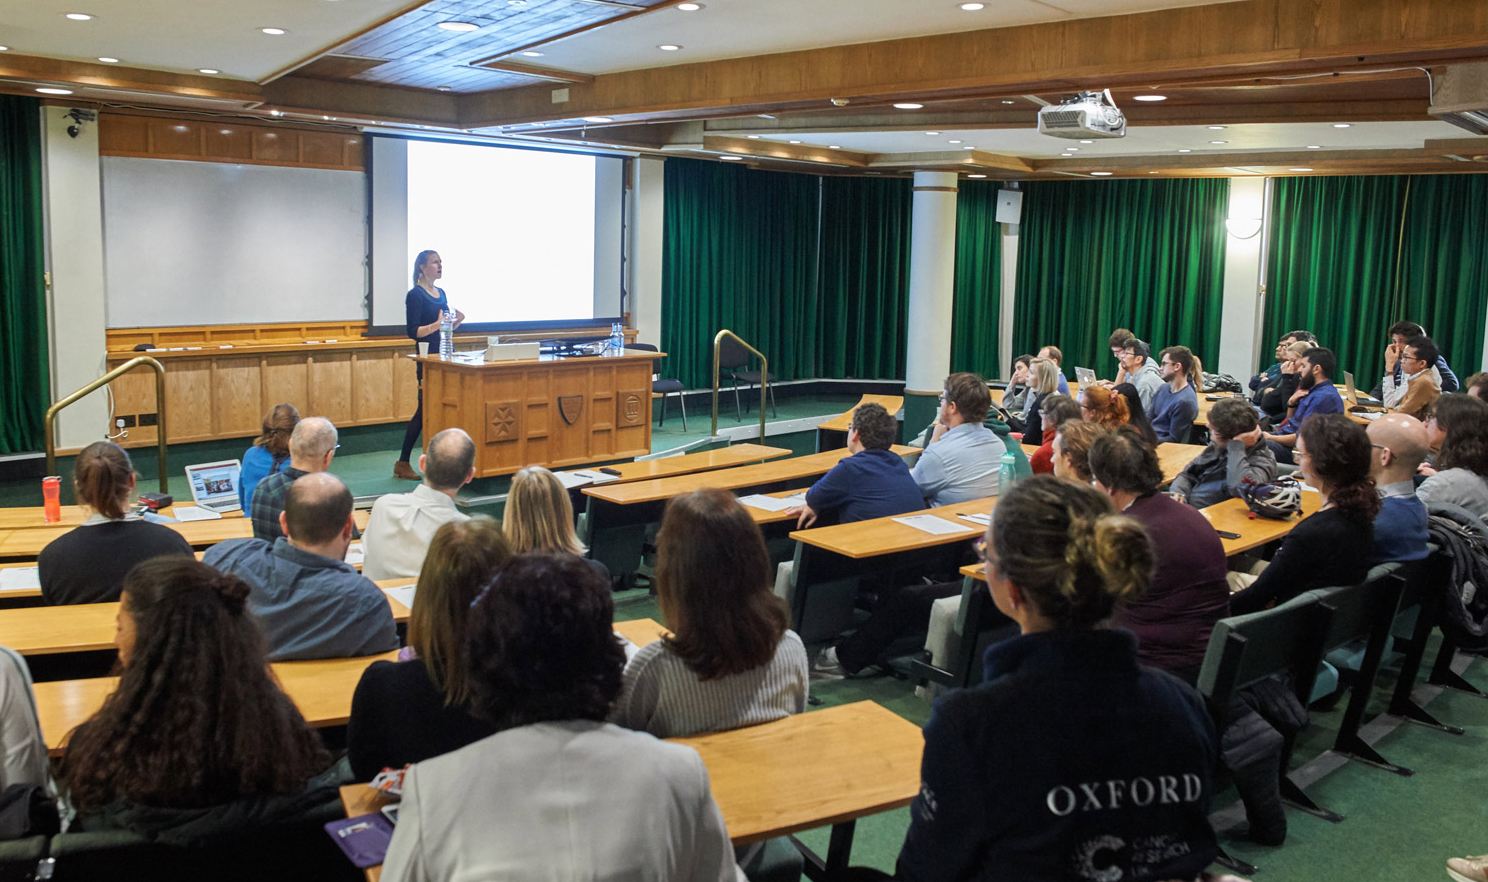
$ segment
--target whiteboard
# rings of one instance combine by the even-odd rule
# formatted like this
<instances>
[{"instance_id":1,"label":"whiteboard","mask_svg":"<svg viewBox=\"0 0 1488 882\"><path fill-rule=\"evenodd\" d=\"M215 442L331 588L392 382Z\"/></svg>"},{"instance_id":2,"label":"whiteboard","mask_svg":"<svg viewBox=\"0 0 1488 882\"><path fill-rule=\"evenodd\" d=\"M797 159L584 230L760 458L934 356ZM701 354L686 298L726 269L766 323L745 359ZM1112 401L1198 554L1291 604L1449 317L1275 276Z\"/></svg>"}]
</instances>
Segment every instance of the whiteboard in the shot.
<instances>
[{"instance_id":1,"label":"whiteboard","mask_svg":"<svg viewBox=\"0 0 1488 882\"><path fill-rule=\"evenodd\" d=\"M366 184L363 172L123 157L101 157L107 324L110 328L187 325L359 320L366 319Z\"/></svg>"}]
</instances>

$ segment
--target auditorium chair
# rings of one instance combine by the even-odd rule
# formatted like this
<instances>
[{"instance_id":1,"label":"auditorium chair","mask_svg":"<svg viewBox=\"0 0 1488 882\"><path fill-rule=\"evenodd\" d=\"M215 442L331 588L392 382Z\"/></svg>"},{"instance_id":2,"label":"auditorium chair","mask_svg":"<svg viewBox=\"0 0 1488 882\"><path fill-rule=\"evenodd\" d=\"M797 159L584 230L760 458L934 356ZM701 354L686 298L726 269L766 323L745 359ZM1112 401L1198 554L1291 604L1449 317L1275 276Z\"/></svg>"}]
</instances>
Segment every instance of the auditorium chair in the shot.
<instances>
[{"instance_id":1,"label":"auditorium chair","mask_svg":"<svg viewBox=\"0 0 1488 882\"><path fill-rule=\"evenodd\" d=\"M683 431L687 430L685 407L685 400L682 394L684 386L679 379L658 379L656 374L653 374L652 395L661 395L661 406L659 412L657 425L659 429L664 424L667 398L670 394L676 394L678 399ZM659 351L655 345L636 342L628 344L628 348L645 351L655 352Z\"/></svg>"},{"instance_id":2,"label":"auditorium chair","mask_svg":"<svg viewBox=\"0 0 1488 882\"><path fill-rule=\"evenodd\" d=\"M720 379L726 375L730 378L736 402L736 418L742 421L742 412L748 408L741 409L738 385L741 381L752 387L768 380L768 395L772 416L778 417L773 390L775 379L773 375L767 376L758 370L746 370L752 354L734 338L725 336L720 344L719 355Z\"/></svg>"}]
</instances>

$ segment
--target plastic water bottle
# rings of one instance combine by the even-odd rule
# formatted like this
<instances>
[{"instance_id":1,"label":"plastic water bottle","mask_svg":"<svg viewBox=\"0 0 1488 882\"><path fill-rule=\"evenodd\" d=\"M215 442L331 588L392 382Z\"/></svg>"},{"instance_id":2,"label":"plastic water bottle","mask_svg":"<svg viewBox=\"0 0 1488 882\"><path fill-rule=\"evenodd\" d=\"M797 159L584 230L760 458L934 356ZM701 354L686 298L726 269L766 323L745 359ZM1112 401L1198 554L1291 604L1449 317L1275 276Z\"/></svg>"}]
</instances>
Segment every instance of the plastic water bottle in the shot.
<instances>
[{"instance_id":1,"label":"plastic water bottle","mask_svg":"<svg viewBox=\"0 0 1488 882\"><path fill-rule=\"evenodd\" d=\"M1010 489L1017 479L1016 468L1016 457L1010 452L1005 452L1000 458L999 483L999 494L1005 493Z\"/></svg>"},{"instance_id":2,"label":"plastic water bottle","mask_svg":"<svg viewBox=\"0 0 1488 882\"><path fill-rule=\"evenodd\" d=\"M612 324L609 347L612 352L617 355L624 355L624 329L622 323L617 322Z\"/></svg>"},{"instance_id":3,"label":"plastic water bottle","mask_svg":"<svg viewBox=\"0 0 1488 882\"><path fill-rule=\"evenodd\" d=\"M452 359L454 354L453 343L453 314L448 311L442 311L440 329L441 336L439 356L443 359Z\"/></svg>"}]
</instances>

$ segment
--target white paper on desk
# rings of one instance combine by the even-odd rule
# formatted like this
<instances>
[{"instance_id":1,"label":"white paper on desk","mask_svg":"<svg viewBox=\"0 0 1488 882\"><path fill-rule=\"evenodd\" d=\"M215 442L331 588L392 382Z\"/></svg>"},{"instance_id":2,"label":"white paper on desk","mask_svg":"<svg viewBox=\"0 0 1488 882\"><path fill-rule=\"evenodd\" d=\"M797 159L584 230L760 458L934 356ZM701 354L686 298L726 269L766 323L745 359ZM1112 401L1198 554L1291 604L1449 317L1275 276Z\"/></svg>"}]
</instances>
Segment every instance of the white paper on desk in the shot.
<instances>
[{"instance_id":1,"label":"white paper on desk","mask_svg":"<svg viewBox=\"0 0 1488 882\"><path fill-rule=\"evenodd\" d=\"M745 495L737 500L743 505L771 512L781 512L794 507L805 504L805 496L800 494L784 497L774 497L761 494Z\"/></svg>"},{"instance_id":2,"label":"white paper on desk","mask_svg":"<svg viewBox=\"0 0 1488 882\"><path fill-rule=\"evenodd\" d=\"M364 562L365 552L361 542L352 542L348 548L344 560L349 565L355 566Z\"/></svg>"},{"instance_id":3,"label":"white paper on desk","mask_svg":"<svg viewBox=\"0 0 1488 882\"><path fill-rule=\"evenodd\" d=\"M975 523L984 527L990 525L991 519L990 513L974 513L966 514L964 513L957 516L961 518Z\"/></svg>"},{"instance_id":4,"label":"white paper on desk","mask_svg":"<svg viewBox=\"0 0 1488 882\"><path fill-rule=\"evenodd\" d=\"M0 591L15 590L40 589L38 567L14 567L0 570Z\"/></svg>"},{"instance_id":5,"label":"white paper on desk","mask_svg":"<svg viewBox=\"0 0 1488 882\"><path fill-rule=\"evenodd\" d=\"M414 602L417 584L404 586L387 588L383 589L385 593L391 596L398 601L411 610Z\"/></svg>"},{"instance_id":6,"label":"white paper on desk","mask_svg":"<svg viewBox=\"0 0 1488 882\"><path fill-rule=\"evenodd\" d=\"M594 484L601 484L619 480L619 476L605 473L595 470L581 470L570 473Z\"/></svg>"},{"instance_id":7,"label":"white paper on desk","mask_svg":"<svg viewBox=\"0 0 1488 882\"><path fill-rule=\"evenodd\" d=\"M588 485L593 482L593 479L584 474L577 472L567 472L561 471L554 473L564 488L569 490Z\"/></svg>"},{"instance_id":8,"label":"white paper on desk","mask_svg":"<svg viewBox=\"0 0 1488 882\"><path fill-rule=\"evenodd\" d=\"M174 506L172 510L176 519L183 522L221 519L222 515L217 512L197 506Z\"/></svg>"},{"instance_id":9,"label":"white paper on desk","mask_svg":"<svg viewBox=\"0 0 1488 882\"><path fill-rule=\"evenodd\" d=\"M893 518L894 521L934 535L944 535L972 531L976 528L966 526L932 515L919 515L915 516Z\"/></svg>"}]
</instances>

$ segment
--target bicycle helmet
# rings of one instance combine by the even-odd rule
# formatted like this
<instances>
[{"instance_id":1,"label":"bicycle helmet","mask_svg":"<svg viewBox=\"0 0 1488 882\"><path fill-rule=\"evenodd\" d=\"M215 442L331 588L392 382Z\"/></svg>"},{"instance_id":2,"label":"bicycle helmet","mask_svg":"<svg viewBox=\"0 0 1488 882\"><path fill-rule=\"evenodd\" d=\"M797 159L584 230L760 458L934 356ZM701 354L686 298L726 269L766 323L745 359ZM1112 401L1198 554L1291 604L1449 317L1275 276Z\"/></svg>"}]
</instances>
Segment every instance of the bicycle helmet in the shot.
<instances>
[{"instance_id":1,"label":"bicycle helmet","mask_svg":"<svg viewBox=\"0 0 1488 882\"><path fill-rule=\"evenodd\" d=\"M1301 485L1295 478L1284 477L1267 484L1255 484L1247 483L1242 486L1242 497L1253 514L1259 516L1273 519L1286 520L1301 512Z\"/></svg>"}]
</instances>

